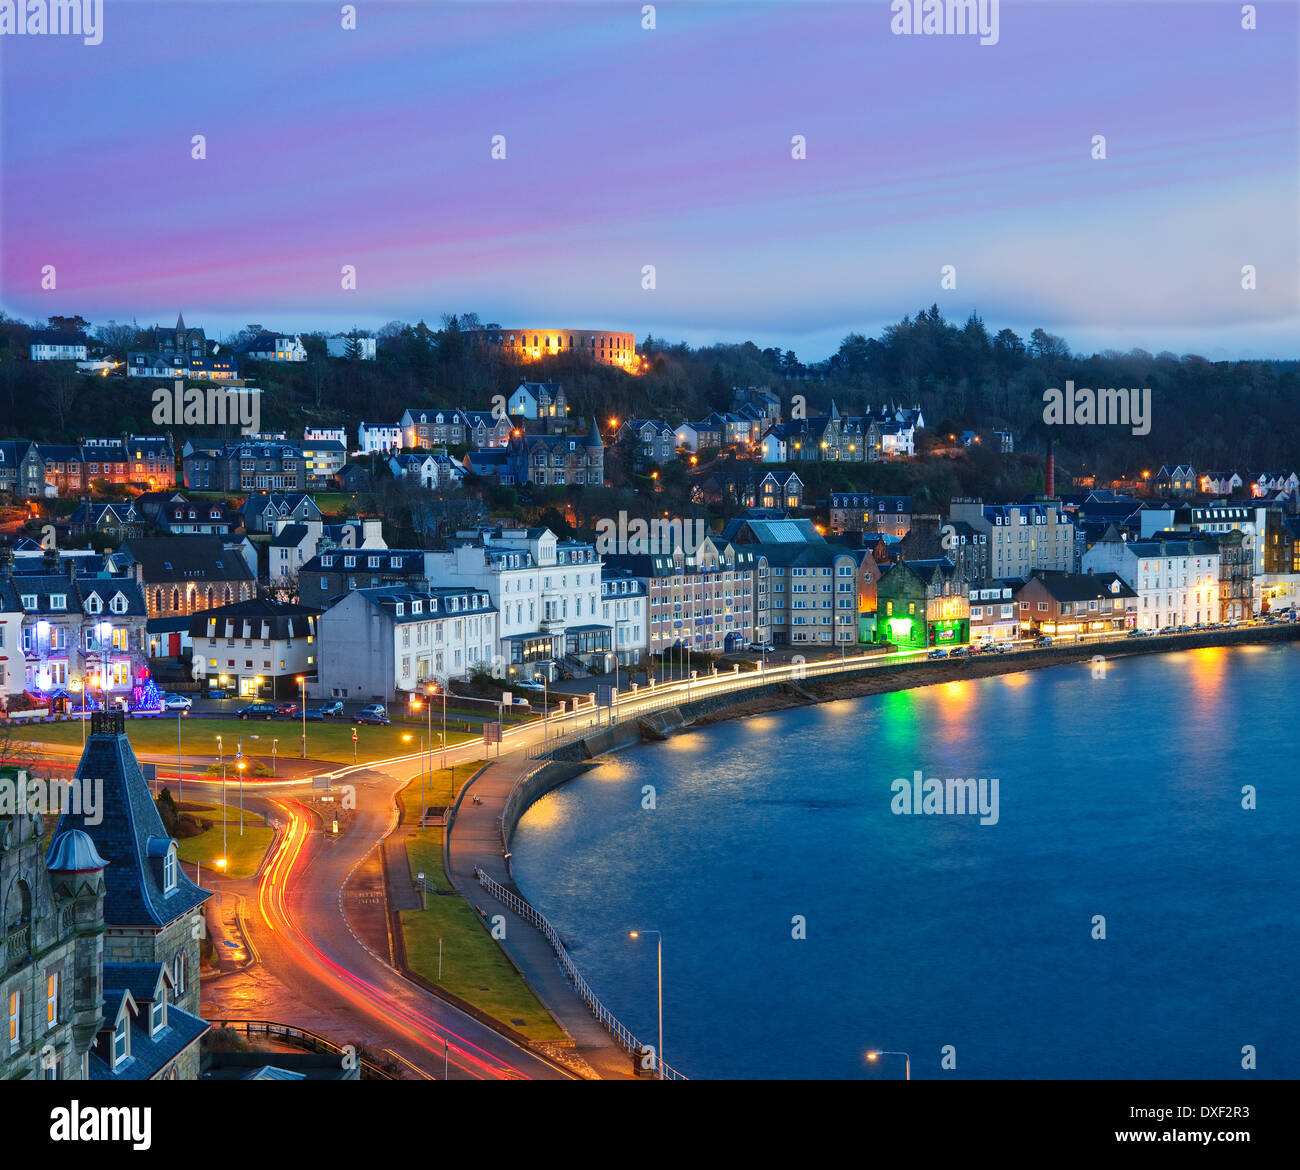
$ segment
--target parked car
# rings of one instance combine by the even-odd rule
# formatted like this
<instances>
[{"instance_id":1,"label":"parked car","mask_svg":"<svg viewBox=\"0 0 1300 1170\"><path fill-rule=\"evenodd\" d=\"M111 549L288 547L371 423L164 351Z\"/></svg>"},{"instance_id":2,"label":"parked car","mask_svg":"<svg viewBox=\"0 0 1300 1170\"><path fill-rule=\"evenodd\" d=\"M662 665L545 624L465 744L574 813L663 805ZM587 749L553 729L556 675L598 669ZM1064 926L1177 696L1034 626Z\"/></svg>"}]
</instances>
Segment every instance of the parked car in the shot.
<instances>
[{"instance_id":1,"label":"parked car","mask_svg":"<svg viewBox=\"0 0 1300 1170\"><path fill-rule=\"evenodd\" d=\"M949 657L949 653L947 649L941 648L936 648L927 652L926 659L945 659Z\"/></svg>"},{"instance_id":2,"label":"parked car","mask_svg":"<svg viewBox=\"0 0 1300 1170\"><path fill-rule=\"evenodd\" d=\"M1053 645L1053 637L1050 635L1040 635L1035 641L1035 646L1042 647L1049 647Z\"/></svg>"},{"instance_id":3,"label":"parked car","mask_svg":"<svg viewBox=\"0 0 1300 1170\"><path fill-rule=\"evenodd\" d=\"M512 696L511 706L531 707L531 704L529 700L518 696Z\"/></svg>"},{"instance_id":4,"label":"parked car","mask_svg":"<svg viewBox=\"0 0 1300 1170\"><path fill-rule=\"evenodd\" d=\"M386 714L381 710L375 710L368 708L362 710L355 718L358 723L374 725L389 725L390 721Z\"/></svg>"},{"instance_id":5,"label":"parked car","mask_svg":"<svg viewBox=\"0 0 1300 1170\"><path fill-rule=\"evenodd\" d=\"M386 720L387 716L386 709L383 704L375 703L364 706L359 713L359 715L376 715L383 716Z\"/></svg>"},{"instance_id":6,"label":"parked car","mask_svg":"<svg viewBox=\"0 0 1300 1170\"><path fill-rule=\"evenodd\" d=\"M516 681L511 684L514 688L540 692L544 691L543 684L523 681Z\"/></svg>"},{"instance_id":7,"label":"parked car","mask_svg":"<svg viewBox=\"0 0 1300 1170\"><path fill-rule=\"evenodd\" d=\"M286 702L275 705L275 715L284 717L299 716L301 712L299 704L295 702Z\"/></svg>"},{"instance_id":8,"label":"parked car","mask_svg":"<svg viewBox=\"0 0 1300 1170\"><path fill-rule=\"evenodd\" d=\"M260 718L270 719L276 714L277 709L273 704L266 702L254 702L240 708L236 712L237 717L241 719Z\"/></svg>"},{"instance_id":9,"label":"parked car","mask_svg":"<svg viewBox=\"0 0 1300 1170\"><path fill-rule=\"evenodd\" d=\"M949 657L960 658L970 657L973 652L971 647L967 646L959 646L952 648L949 652Z\"/></svg>"},{"instance_id":10,"label":"parked car","mask_svg":"<svg viewBox=\"0 0 1300 1170\"><path fill-rule=\"evenodd\" d=\"M344 712L344 703L340 700L329 700L322 703L318 709L320 715L325 718L338 716L342 716Z\"/></svg>"},{"instance_id":11,"label":"parked car","mask_svg":"<svg viewBox=\"0 0 1300 1170\"><path fill-rule=\"evenodd\" d=\"M212 689L207 692L207 697L211 699L225 699L229 697L227 691L223 689Z\"/></svg>"},{"instance_id":12,"label":"parked car","mask_svg":"<svg viewBox=\"0 0 1300 1170\"><path fill-rule=\"evenodd\" d=\"M178 694L168 693L163 696L165 709L170 710L178 710L189 711L192 706L192 701L189 697Z\"/></svg>"},{"instance_id":13,"label":"parked car","mask_svg":"<svg viewBox=\"0 0 1300 1170\"><path fill-rule=\"evenodd\" d=\"M325 717L322 708L308 708L305 712L304 718L309 722L323 721Z\"/></svg>"},{"instance_id":14,"label":"parked car","mask_svg":"<svg viewBox=\"0 0 1300 1170\"><path fill-rule=\"evenodd\" d=\"M748 648L751 652L762 653L771 653L775 652L775 647L769 644L755 642L749 644Z\"/></svg>"}]
</instances>

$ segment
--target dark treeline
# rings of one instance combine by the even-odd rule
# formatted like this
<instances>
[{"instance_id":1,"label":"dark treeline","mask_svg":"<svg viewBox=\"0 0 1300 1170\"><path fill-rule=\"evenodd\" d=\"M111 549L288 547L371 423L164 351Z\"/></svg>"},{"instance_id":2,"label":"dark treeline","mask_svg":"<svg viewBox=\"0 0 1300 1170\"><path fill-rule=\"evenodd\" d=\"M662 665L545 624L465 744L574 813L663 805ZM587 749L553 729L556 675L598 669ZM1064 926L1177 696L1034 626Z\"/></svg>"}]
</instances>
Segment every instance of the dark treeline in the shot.
<instances>
[{"instance_id":1,"label":"dark treeline","mask_svg":"<svg viewBox=\"0 0 1300 1170\"><path fill-rule=\"evenodd\" d=\"M572 411L585 417L664 417L673 424L730 406L732 386L768 386L780 393L787 410L793 393L806 396L809 413L823 413L833 397L844 414L878 409L885 403L922 406L932 435L963 429L1009 428L1021 453L1041 453L1049 436L1055 438L1061 468L1107 477L1172 462L1190 462L1200 469L1290 467L1300 461L1300 365L1295 361L1211 362L1199 356L1140 351L1073 354L1066 340L1036 328L1025 338L1006 328L993 332L973 313L961 326L950 322L933 305L871 337L852 332L826 361L804 365L793 351L742 343L693 347L646 336L638 349L647 362L638 377L570 354L521 365L471 341L465 332L481 325L477 314L444 315L437 327L393 321L378 331L377 361L326 358L324 334L303 334L309 360L295 364L243 363L243 375L263 390L263 428L300 433L303 425L345 425L353 438L357 421L394 421L407 406L487 408L522 379L562 382ZM0 317L0 431L56 443L94 432L151 429L152 380L77 376L68 364L25 361L27 325ZM1088 388L1151 388L1150 433L1140 436L1121 426L1047 426L1043 420L1043 392L1068 381ZM93 356L123 357L129 348L152 348L152 330L111 322L93 327L76 316L51 321L90 329ZM252 325L219 341L227 349L262 328Z\"/></svg>"}]
</instances>

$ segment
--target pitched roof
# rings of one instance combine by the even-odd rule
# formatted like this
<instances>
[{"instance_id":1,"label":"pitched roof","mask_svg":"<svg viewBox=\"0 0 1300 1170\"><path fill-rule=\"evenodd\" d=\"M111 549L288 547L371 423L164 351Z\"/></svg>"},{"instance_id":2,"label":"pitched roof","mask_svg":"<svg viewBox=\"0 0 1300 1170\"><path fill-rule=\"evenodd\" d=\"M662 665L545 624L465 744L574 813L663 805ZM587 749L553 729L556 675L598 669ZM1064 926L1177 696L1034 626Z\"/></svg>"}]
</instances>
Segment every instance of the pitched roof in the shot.
<instances>
[{"instance_id":1,"label":"pitched roof","mask_svg":"<svg viewBox=\"0 0 1300 1170\"><path fill-rule=\"evenodd\" d=\"M134 537L124 541L114 559L118 564L141 564L146 583L186 579L228 581L248 581L255 579L243 557L238 552L226 549L220 536L202 534L166 537Z\"/></svg>"},{"instance_id":2,"label":"pitched roof","mask_svg":"<svg viewBox=\"0 0 1300 1170\"><path fill-rule=\"evenodd\" d=\"M198 886L177 866L175 888L165 892L162 885L162 856L170 842L126 734L92 730L75 774L75 779L88 785L99 796L94 806L64 812L60 817L54 835L73 829L84 830L108 865L103 874L107 890L104 905L105 922L111 926L162 926L199 907L211 894Z\"/></svg>"}]
</instances>

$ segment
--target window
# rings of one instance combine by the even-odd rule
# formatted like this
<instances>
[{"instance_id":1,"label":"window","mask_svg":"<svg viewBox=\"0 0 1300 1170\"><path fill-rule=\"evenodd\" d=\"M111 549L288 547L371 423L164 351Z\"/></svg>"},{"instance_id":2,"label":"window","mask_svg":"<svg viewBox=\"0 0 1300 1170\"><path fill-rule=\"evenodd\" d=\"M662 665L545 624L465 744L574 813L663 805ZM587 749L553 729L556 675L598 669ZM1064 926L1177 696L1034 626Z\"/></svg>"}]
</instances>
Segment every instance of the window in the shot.
<instances>
[{"instance_id":1,"label":"window","mask_svg":"<svg viewBox=\"0 0 1300 1170\"><path fill-rule=\"evenodd\" d=\"M47 1030L55 1027L58 1022L58 1004L59 976L57 972L51 972L47 977Z\"/></svg>"},{"instance_id":2,"label":"window","mask_svg":"<svg viewBox=\"0 0 1300 1170\"><path fill-rule=\"evenodd\" d=\"M175 846L168 848L163 861L163 883L165 892L170 892L176 888L177 882L176 864L177 860Z\"/></svg>"},{"instance_id":3,"label":"window","mask_svg":"<svg viewBox=\"0 0 1300 1170\"><path fill-rule=\"evenodd\" d=\"M186 987L185 983L186 971L186 957L183 951L174 956L173 968L174 998L178 1001L180 996L184 993Z\"/></svg>"},{"instance_id":4,"label":"window","mask_svg":"<svg viewBox=\"0 0 1300 1170\"><path fill-rule=\"evenodd\" d=\"M114 1029L112 1044L112 1063L114 1067L127 1058L129 1049L128 1039L129 1035L129 1023L125 1013Z\"/></svg>"},{"instance_id":5,"label":"window","mask_svg":"<svg viewBox=\"0 0 1300 1170\"><path fill-rule=\"evenodd\" d=\"M9 998L9 1045L11 1051L16 1050L20 1043L21 990L13 990Z\"/></svg>"},{"instance_id":6,"label":"window","mask_svg":"<svg viewBox=\"0 0 1300 1170\"><path fill-rule=\"evenodd\" d=\"M166 1026L166 1004L165 995L161 995L151 1004L150 1019L150 1036L155 1035Z\"/></svg>"}]
</instances>

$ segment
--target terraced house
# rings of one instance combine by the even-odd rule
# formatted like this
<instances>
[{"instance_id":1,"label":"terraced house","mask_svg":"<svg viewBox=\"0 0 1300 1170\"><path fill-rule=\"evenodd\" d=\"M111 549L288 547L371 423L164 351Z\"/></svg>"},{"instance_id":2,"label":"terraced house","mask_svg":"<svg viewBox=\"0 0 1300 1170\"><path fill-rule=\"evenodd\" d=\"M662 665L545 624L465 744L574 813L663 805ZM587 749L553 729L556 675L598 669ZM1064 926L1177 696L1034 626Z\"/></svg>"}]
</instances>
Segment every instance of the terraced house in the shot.
<instances>
[{"instance_id":1,"label":"terraced house","mask_svg":"<svg viewBox=\"0 0 1300 1170\"><path fill-rule=\"evenodd\" d=\"M44 556L25 564L3 557L4 571L18 598L23 613L21 641L26 689L36 695L59 700L83 692L108 705L132 700L148 675L147 618L144 595L136 578L103 570L86 572L83 558L62 558L52 549Z\"/></svg>"}]
</instances>

